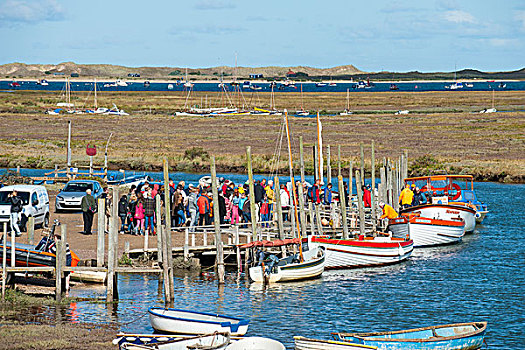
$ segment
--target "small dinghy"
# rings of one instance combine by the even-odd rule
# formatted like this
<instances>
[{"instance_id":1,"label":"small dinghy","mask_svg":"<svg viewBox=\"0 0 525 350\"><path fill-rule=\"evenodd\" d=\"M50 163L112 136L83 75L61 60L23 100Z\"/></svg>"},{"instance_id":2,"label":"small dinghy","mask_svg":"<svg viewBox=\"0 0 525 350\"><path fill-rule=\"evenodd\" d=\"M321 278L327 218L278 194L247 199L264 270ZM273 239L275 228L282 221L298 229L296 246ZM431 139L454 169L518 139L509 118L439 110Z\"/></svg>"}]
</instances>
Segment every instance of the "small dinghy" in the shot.
<instances>
[{"instance_id":1,"label":"small dinghy","mask_svg":"<svg viewBox=\"0 0 525 350\"><path fill-rule=\"evenodd\" d=\"M295 346L295 350L356 350L377 349L377 347L357 344L351 343L345 341L327 340L315 339L307 338L300 336L294 336Z\"/></svg>"},{"instance_id":2,"label":"small dinghy","mask_svg":"<svg viewBox=\"0 0 525 350\"><path fill-rule=\"evenodd\" d=\"M463 323L442 325L397 331L362 333L333 333L334 338L338 340L365 345L374 346L381 350L402 349L412 349L416 350L420 349L435 350L441 349L454 350L465 350L478 349L482 346L487 326L487 322L471 322L469 323Z\"/></svg>"},{"instance_id":3,"label":"small dinghy","mask_svg":"<svg viewBox=\"0 0 525 350\"><path fill-rule=\"evenodd\" d=\"M247 333L249 321L250 320L215 314L176 309L166 309L158 307L149 308L149 316L150 322L155 331L162 333L195 334L211 334L215 332L223 333L226 332L236 336L241 336Z\"/></svg>"},{"instance_id":4,"label":"small dinghy","mask_svg":"<svg viewBox=\"0 0 525 350\"><path fill-rule=\"evenodd\" d=\"M176 350L199 349L215 350L224 349L230 344L230 337L229 333L216 333L212 334L187 337L180 337L161 335L146 335L128 334L118 335L116 339L112 342L120 347L118 349L133 350L147 349L166 350Z\"/></svg>"},{"instance_id":5,"label":"small dinghy","mask_svg":"<svg viewBox=\"0 0 525 350\"><path fill-rule=\"evenodd\" d=\"M285 350L285 346L281 343L275 340L269 338L259 337L248 337L234 342L225 349L228 350Z\"/></svg>"}]
</instances>

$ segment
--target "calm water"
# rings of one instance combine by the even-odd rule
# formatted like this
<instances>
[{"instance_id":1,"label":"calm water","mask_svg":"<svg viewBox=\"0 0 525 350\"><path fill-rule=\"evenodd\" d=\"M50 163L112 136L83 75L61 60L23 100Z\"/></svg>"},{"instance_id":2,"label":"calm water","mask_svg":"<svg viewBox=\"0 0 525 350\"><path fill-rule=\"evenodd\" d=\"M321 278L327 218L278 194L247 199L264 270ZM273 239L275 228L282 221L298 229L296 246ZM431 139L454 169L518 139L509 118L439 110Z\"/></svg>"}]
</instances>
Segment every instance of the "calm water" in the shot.
<instances>
[{"instance_id":1,"label":"calm water","mask_svg":"<svg viewBox=\"0 0 525 350\"><path fill-rule=\"evenodd\" d=\"M122 87L104 87L104 83L111 83L112 81L97 82L98 92L111 91L166 91L177 92L186 91L182 84L177 85L176 81L169 83L152 83L146 88L143 83L135 82L128 82L128 86ZM369 92L390 91L390 83L376 83L373 87L360 89L354 88L356 83L338 83L337 86L328 86L318 87L313 83L303 83L303 92L310 92L320 91L329 92L344 92L348 89L353 92ZM483 91L494 90L498 91L511 90L516 90L521 91L525 90L525 81L505 81L499 80L495 82L478 81L473 83L473 88L465 87L457 91ZM42 86L33 81L18 81L20 87L9 87L10 81L0 81L0 90L32 90L55 91L63 90L65 85L65 78L61 81L49 81L49 86ZM400 91L443 91L448 90L444 87L449 86L453 81L448 82L404 82L396 83ZM218 86L218 81L210 83L194 83L193 91L203 91L216 92L223 91ZM84 82L79 82L75 81L71 83L72 94L76 91L90 91L94 89L94 84L92 81ZM274 92L296 92L300 91L300 84L298 81L294 87L283 87L279 88L281 84L274 88ZM270 83L264 83L252 82L262 88L262 91L271 91ZM247 88L242 88L242 83L240 86L243 91L247 93L257 92ZM226 83L226 89L233 92L233 87ZM169 90L167 86L171 84L173 88Z\"/></svg>"},{"instance_id":2,"label":"calm water","mask_svg":"<svg viewBox=\"0 0 525 350\"><path fill-rule=\"evenodd\" d=\"M525 278L523 273L525 252L522 234L524 221L521 215L525 201L525 185L509 185L493 183L477 183L477 195L488 203L491 212L482 226L478 226L476 232L465 237L461 244L445 247L416 250L409 262L389 267L325 272L320 280L278 285L266 289L250 284L235 274L228 274L225 287L219 289L213 277L184 275L175 277L175 307L249 317L251 321L248 335L270 336L281 341L289 348L293 347L293 334L328 339L331 331L376 331L408 328L439 324L485 320L489 322L487 341L490 349L521 349L525 346L524 335L525 316L523 311ZM108 309L105 305L86 302L75 303L65 312L66 318L75 322L120 323L122 331L137 332L152 332L146 313L148 307L164 305L158 290L158 282L155 276L121 275L119 279L120 303L113 309ZM104 288L73 289L72 296L104 298ZM53 310L39 310L45 314L54 314Z\"/></svg>"}]
</instances>

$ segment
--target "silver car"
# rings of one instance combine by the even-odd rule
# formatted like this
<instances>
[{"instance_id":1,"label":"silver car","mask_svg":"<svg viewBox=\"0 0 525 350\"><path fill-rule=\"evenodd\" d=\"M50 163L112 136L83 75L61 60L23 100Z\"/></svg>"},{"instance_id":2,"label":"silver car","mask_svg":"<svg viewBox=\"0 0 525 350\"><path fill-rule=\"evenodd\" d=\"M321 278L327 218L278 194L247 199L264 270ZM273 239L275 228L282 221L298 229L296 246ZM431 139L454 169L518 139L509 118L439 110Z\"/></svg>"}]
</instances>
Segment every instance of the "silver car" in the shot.
<instances>
[{"instance_id":1,"label":"silver car","mask_svg":"<svg viewBox=\"0 0 525 350\"><path fill-rule=\"evenodd\" d=\"M99 182L92 180L73 180L68 182L64 188L60 191L56 197L55 206L55 211L58 212L68 210L72 210L76 211L81 210L81 200L85 195L87 189L91 189L93 198L97 199L103 194L103 190Z\"/></svg>"}]
</instances>

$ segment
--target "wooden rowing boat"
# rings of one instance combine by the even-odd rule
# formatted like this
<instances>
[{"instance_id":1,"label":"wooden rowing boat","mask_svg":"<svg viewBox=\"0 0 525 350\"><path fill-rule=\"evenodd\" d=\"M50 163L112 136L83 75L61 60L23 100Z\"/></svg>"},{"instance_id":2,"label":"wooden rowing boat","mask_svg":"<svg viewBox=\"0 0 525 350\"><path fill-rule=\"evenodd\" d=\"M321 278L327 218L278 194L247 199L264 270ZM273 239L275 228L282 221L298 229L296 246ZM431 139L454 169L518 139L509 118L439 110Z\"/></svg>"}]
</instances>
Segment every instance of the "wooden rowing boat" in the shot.
<instances>
[{"instance_id":1,"label":"wooden rowing boat","mask_svg":"<svg viewBox=\"0 0 525 350\"><path fill-rule=\"evenodd\" d=\"M377 349L377 347L351 343L344 341L330 340L326 340L306 338L301 336L294 336L295 346L295 350L364 350Z\"/></svg>"},{"instance_id":2,"label":"wooden rowing boat","mask_svg":"<svg viewBox=\"0 0 525 350\"><path fill-rule=\"evenodd\" d=\"M374 346L381 350L395 350L399 349L408 350L472 350L481 348L484 338L487 326L487 322L472 322L466 323L449 324L397 331L362 333L333 333L334 339L344 341L365 345Z\"/></svg>"},{"instance_id":3,"label":"wooden rowing boat","mask_svg":"<svg viewBox=\"0 0 525 350\"><path fill-rule=\"evenodd\" d=\"M178 337L150 335L123 335L114 340L113 343L119 346L119 349L126 350L176 350L199 349L215 350L226 349L230 342L230 333L213 333L215 334L202 335L187 337Z\"/></svg>"},{"instance_id":4,"label":"wooden rowing boat","mask_svg":"<svg viewBox=\"0 0 525 350\"><path fill-rule=\"evenodd\" d=\"M226 332L236 336L241 336L247 333L249 321L250 320L215 314L176 309L166 309L158 307L149 308L149 316L150 322L155 331L163 333L194 334L211 334L215 332L223 333Z\"/></svg>"},{"instance_id":5,"label":"wooden rowing boat","mask_svg":"<svg viewBox=\"0 0 525 350\"><path fill-rule=\"evenodd\" d=\"M259 337L248 337L232 342L225 350L285 350L285 346L278 341L269 338Z\"/></svg>"},{"instance_id":6,"label":"wooden rowing boat","mask_svg":"<svg viewBox=\"0 0 525 350\"><path fill-rule=\"evenodd\" d=\"M392 232L393 237L405 237L407 233L414 242L414 247L434 246L457 243L461 241L465 233L465 222L459 218L454 218L450 220L434 219L410 215L404 216L394 219L389 220L388 230Z\"/></svg>"}]
</instances>

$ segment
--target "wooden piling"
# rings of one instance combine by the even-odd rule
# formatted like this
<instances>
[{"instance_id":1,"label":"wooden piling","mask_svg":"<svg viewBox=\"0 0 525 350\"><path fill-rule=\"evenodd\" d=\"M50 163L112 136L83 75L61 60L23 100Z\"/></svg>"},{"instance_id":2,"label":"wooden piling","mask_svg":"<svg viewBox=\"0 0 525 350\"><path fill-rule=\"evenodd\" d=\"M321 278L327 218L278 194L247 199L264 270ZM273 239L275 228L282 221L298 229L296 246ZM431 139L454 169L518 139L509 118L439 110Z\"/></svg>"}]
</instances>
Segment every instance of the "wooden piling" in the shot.
<instances>
[{"instance_id":1,"label":"wooden piling","mask_svg":"<svg viewBox=\"0 0 525 350\"><path fill-rule=\"evenodd\" d=\"M55 271L55 299L57 302L61 302L62 294L62 270L63 266L62 263L62 254L61 256L63 241L61 240L57 240L56 245Z\"/></svg>"},{"instance_id":2,"label":"wooden piling","mask_svg":"<svg viewBox=\"0 0 525 350\"><path fill-rule=\"evenodd\" d=\"M350 161L349 168L349 177L348 181L349 197L349 203L346 204L351 207L351 205L353 194L353 161Z\"/></svg>"},{"instance_id":3,"label":"wooden piling","mask_svg":"<svg viewBox=\"0 0 525 350\"><path fill-rule=\"evenodd\" d=\"M341 147L342 146L338 145L338 177L342 175L341 170Z\"/></svg>"},{"instance_id":4,"label":"wooden piling","mask_svg":"<svg viewBox=\"0 0 525 350\"><path fill-rule=\"evenodd\" d=\"M405 162L404 167L403 179L407 178L408 176L408 151L406 148L404 151L404 158Z\"/></svg>"},{"instance_id":5,"label":"wooden piling","mask_svg":"<svg viewBox=\"0 0 525 350\"><path fill-rule=\"evenodd\" d=\"M299 137L300 155L300 170L301 182L304 183L305 179L305 167L304 158L303 141L303 137L301 136Z\"/></svg>"},{"instance_id":6,"label":"wooden piling","mask_svg":"<svg viewBox=\"0 0 525 350\"><path fill-rule=\"evenodd\" d=\"M318 230L316 234L322 235L323 233L322 221L320 215L320 205L322 204L314 204L316 221L317 226L317 230Z\"/></svg>"},{"instance_id":7,"label":"wooden piling","mask_svg":"<svg viewBox=\"0 0 525 350\"><path fill-rule=\"evenodd\" d=\"M331 150L330 145L327 145L327 184L332 182L331 171L332 171L331 166Z\"/></svg>"},{"instance_id":8,"label":"wooden piling","mask_svg":"<svg viewBox=\"0 0 525 350\"><path fill-rule=\"evenodd\" d=\"M61 225L61 238L62 244L60 252L61 260L61 264L62 268L66 266L67 266L66 246L67 242L67 225L65 225L67 224ZM62 290L63 292L67 292L69 288L69 284L67 280L63 271L61 271L62 279ZM58 252L58 246L57 248L57 254Z\"/></svg>"},{"instance_id":9,"label":"wooden piling","mask_svg":"<svg viewBox=\"0 0 525 350\"><path fill-rule=\"evenodd\" d=\"M156 224L157 246L157 260L159 264L161 264L163 260L162 259L163 243L162 236L162 219L161 200L159 192L155 197L155 202L156 208L155 206Z\"/></svg>"},{"instance_id":10,"label":"wooden piling","mask_svg":"<svg viewBox=\"0 0 525 350\"><path fill-rule=\"evenodd\" d=\"M216 264L219 284L224 284L225 270L224 264L223 245L221 237L220 223L219 206L219 199L217 186L217 182L215 161L215 157L213 155L211 158L211 181L212 185L213 207L213 213L215 234L216 256ZM254 201L254 192L250 192L250 201ZM253 224L253 218L252 221Z\"/></svg>"},{"instance_id":11,"label":"wooden piling","mask_svg":"<svg viewBox=\"0 0 525 350\"><path fill-rule=\"evenodd\" d=\"M309 202L309 213L310 225L311 233L313 236L316 232L315 228L314 215L314 204L311 202Z\"/></svg>"},{"instance_id":12,"label":"wooden piling","mask_svg":"<svg viewBox=\"0 0 525 350\"><path fill-rule=\"evenodd\" d=\"M381 167L380 170L380 178L379 197L379 201L384 202L384 203L387 202L386 197L386 180L385 167Z\"/></svg>"},{"instance_id":13,"label":"wooden piling","mask_svg":"<svg viewBox=\"0 0 525 350\"><path fill-rule=\"evenodd\" d=\"M316 145L313 146L314 165L314 184L318 178L319 180L319 162L318 149Z\"/></svg>"},{"instance_id":14,"label":"wooden piling","mask_svg":"<svg viewBox=\"0 0 525 350\"><path fill-rule=\"evenodd\" d=\"M15 267L15 251L14 247L16 246L16 240L15 242L16 236L14 230L11 230L11 267ZM4 242L6 242L5 240Z\"/></svg>"},{"instance_id":15,"label":"wooden piling","mask_svg":"<svg viewBox=\"0 0 525 350\"><path fill-rule=\"evenodd\" d=\"M372 139L371 146L371 207L372 211L371 213L372 225L373 235L375 238L376 234L376 203L377 199L375 195L375 179L376 181L375 174L375 144L373 140Z\"/></svg>"},{"instance_id":16,"label":"wooden piling","mask_svg":"<svg viewBox=\"0 0 525 350\"><path fill-rule=\"evenodd\" d=\"M303 184L301 183L298 187L298 202L300 218L300 222L301 236L303 237L307 237L307 221L306 217L304 201Z\"/></svg>"},{"instance_id":17,"label":"wooden piling","mask_svg":"<svg viewBox=\"0 0 525 350\"><path fill-rule=\"evenodd\" d=\"M239 227L237 224L235 227L235 247L236 257L238 272L239 274L242 273L242 264L240 248L240 242ZM246 259L246 254L245 257Z\"/></svg>"},{"instance_id":18,"label":"wooden piling","mask_svg":"<svg viewBox=\"0 0 525 350\"><path fill-rule=\"evenodd\" d=\"M104 266L105 260L105 209L104 211L105 205L105 199L99 197L98 202L97 227L97 266L100 267Z\"/></svg>"},{"instance_id":19,"label":"wooden piling","mask_svg":"<svg viewBox=\"0 0 525 350\"><path fill-rule=\"evenodd\" d=\"M110 219L110 229L108 235L108 262L107 285L107 290L106 301L110 303L117 299L115 287L116 283L116 277L115 270L117 266L118 238L114 237L116 233L113 222L113 216ZM118 197L118 191L113 186L112 191L113 191L112 195ZM99 208L99 215L104 217L104 207ZM118 207L118 201L117 204Z\"/></svg>"},{"instance_id":20,"label":"wooden piling","mask_svg":"<svg viewBox=\"0 0 525 350\"><path fill-rule=\"evenodd\" d=\"M284 236L284 231L283 214L281 202L280 189L279 177L275 175L274 179L275 191L275 203L278 227L278 238L283 240Z\"/></svg>"},{"instance_id":21,"label":"wooden piling","mask_svg":"<svg viewBox=\"0 0 525 350\"><path fill-rule=\"evenodd\" d=\"M357 195L358 199L359 218L359 222L360 234L364 236L365 230L365 220L364 209L362 191L361 186L362 188L362 181L360 173L357 169L355 174L356 180Z\"/></svg>"},{"instance_id":22,"label":"wooden piling","mask_svg":"<svg viewBox=\"0 0 525 350\"><path fill-rule=\"evenodd\" d=\"M346 200L344 194L344 184L342 175L339 175L338 178L339 195L341 208L342 225L343 229L343 239L348 239L349 237L347 218L346 205Z\"/></svg>"},{"instance_id":23,"label":"wooden piling","mask_svg":"<svg viewBox=\"0 0 525 350\"><path fill-rule=\"evenodd\" d=\"M31 215L28 219L27 225L28 235L28 241L29 245L34 245L34 217L32 216Z\"/></svg>"},{"instance_id":24,"label":"wooden piling","mask_svg":"<svg viewBox=\"0 0 525 350\"><path fill-rule=\"evenodd\" d=\"M252 236L253 240L257 240L257 215L255 207L255 201L253 173L251 155L251 147L247 146L246 152L247 156L247 166L249 181L249 199L250 203L251 223Z\"/></svg>"},{"instance_id":25,"label":"wooden piling","mask_svg":"<svg viewBox=\"0 0 525 350\"><path fill-rule=\"evenodd\" d=\"M3 244L2 255L2 300L5 300L6 280L7 280L7 246L5 243ZM3 222L3 237L2 242L8 242L7 241L7 222Z\"/></svg>"},{"instance_id":26,"label":"wooden piling","mask_svg":"<svg viewBox=\"0 0 525 350\"><path fill-rule=\"evenodd\" d=\"M184 231L184 240L183 255L184 261L188 261L189 259L189 228L186 227Z\"/></svg>"},{"instance_id":27,"label":"wooden piling","mask_svg":"<svg viewBox=\"0 0 525 350\"><path fill-rule=\"evenodd\" d=\"M174 292L173 269L173 260L171 232L171 212L169 184L168 162L166 158L163 158L163 175L164 179L165 201L165 230L164 241L166 249L167 261L167 276L165 276L165 287L167 282L168 291L165 302L168 306L172 306L174 302Z\"/></svg>"},{"instance_id":28,"label":"wooden piling","mask_svg":"<svg viewBox=\"0 0 525 350\"><path fill-rule=\"evenodd\" d=\"M364 145L361 141L360 146L360 173L364 184L364 177L365 179L364 173L365 175L364 164Z\"/></svg>"}]
</instances>

